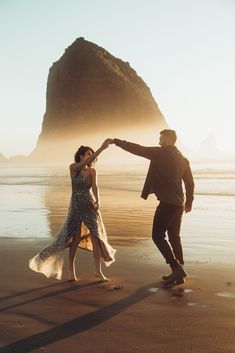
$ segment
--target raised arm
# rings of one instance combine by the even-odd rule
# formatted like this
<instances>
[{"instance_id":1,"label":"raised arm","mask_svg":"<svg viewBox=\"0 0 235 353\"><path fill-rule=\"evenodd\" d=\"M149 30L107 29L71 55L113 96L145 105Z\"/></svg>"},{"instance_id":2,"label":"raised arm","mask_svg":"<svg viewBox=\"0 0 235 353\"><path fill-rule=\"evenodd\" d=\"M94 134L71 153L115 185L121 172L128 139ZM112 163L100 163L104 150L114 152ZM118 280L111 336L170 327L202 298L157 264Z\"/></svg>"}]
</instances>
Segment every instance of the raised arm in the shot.
<instances>
[{"instance_id":1,"label":"raised arm","mask_svg":"<svg viewBox=\"0 0 235 353\"><path fill-rule=\"evenodd\" d=\"M90 164L91 162L97 158L99 154L109 146L109 144L113 142L113 140L111 139L106 139L98 150L94 152L91 156L84 161L79 163L72 163L70 166L70 173L71 177L72 177L85 166Z\"/></svg>"},{"instance_id":2,"label":"raised arm","mask_svg":"<svg viewBox=\"0 0 235 353\"><path fill-rule=\"evenodd\" d=\"M185 211L186 213L191 211L192 207L192 203L194 198L194 182L193 177L190 166L189 162L187 160L187 166L185 172L183 176L183 180L185 185L186 195L185 207Z\"/></svg>"},{"instance_id":3,"label":"raised arm","mask_svg":"<svg viewBox=\"0 0 235 353\"><path fill-rule=\"evenodd\" d=\"M113 143L119 147L120 147L128 152L151 160L156 154L160 148L161 147L147 147L137 144L114 138Z\"/></svg>"}]
</instances>

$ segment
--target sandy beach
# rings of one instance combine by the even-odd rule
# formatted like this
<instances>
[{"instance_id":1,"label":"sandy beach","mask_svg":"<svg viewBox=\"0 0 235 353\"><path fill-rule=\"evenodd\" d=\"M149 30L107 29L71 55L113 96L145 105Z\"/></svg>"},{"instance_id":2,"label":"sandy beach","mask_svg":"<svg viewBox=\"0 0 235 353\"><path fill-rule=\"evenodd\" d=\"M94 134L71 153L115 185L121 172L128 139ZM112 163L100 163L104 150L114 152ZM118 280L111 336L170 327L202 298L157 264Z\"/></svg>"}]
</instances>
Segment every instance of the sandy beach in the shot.
<instances>
[{"instance_id":1,"label":"sandy beach","mask_svg":"<svg viewBox=\"0 0 235 353\"><path fill-rule=\"evenodd\" d=\"M45 244L45 240L2 238L0 254L1 274L1 292L0 296L1 310L0 334L1 344L0 352L18 353L37 352L57 353L74 352L89 352L168 353L172 352L179 353L234 353L235 305L235 266L208 262L188 262L186 267L189 275L185 284L166 290L162 288L161 277L168 269L150 241L127 246L117 246L117 262L105 271L112 281L105 283L99 282L92 277L93 271L92 255L87 252L79 251L77 267L80 281L76 283L66 281L66 262L64 280L60 281L49 279L28 269L28 259Z\"/></svg>"}]
</instances>

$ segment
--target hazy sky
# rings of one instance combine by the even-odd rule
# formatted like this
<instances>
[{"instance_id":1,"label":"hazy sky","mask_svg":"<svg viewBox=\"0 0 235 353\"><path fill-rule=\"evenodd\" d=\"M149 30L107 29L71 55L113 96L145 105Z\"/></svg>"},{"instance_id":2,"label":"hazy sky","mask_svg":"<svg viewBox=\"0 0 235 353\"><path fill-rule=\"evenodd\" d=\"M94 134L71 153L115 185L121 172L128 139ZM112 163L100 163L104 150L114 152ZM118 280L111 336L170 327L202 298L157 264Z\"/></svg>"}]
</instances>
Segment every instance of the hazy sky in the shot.
<instances>
[{"instance_id":1,"label":"hazy sky","mask_svg":"<svg viewBox=\"0 0 235 353\"><path fill-rule=\"evenodd\" d=\"M34 147L41 128L45 105L46 82L50 66L62 56L64 49L80 36L103 47L112 54L128 62L146 82L170 126L177 130L182 141L188 146L196 149L201 141L210 133L214 133L220 149L235 149L235 101L234 97L235 77L235 0L121 0L117 1L111 0L0 0L0 41L1 45L0 66L0 151L7 156L15 154L29 154Z\"/></svg>"}]
</instances>

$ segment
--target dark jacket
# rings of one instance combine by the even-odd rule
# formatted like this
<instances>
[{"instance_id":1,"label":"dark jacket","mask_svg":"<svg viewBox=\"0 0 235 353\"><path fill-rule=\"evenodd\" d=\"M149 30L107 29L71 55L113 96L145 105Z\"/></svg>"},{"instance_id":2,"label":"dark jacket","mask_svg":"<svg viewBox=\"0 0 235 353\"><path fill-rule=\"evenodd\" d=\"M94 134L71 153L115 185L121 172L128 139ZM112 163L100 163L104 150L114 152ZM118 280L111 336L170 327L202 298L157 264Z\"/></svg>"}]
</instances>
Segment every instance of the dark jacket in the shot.
<instances>
[{"instance_id":1,"label":"dark jacket","mask_svg":"<svg viewBox=\"0 0 235 353\"><path fill-rule=\"evenodd\" d=\"M182 205L184 202L184 195L182 185L182 179L184 183L186 192L186 204L190 206L193 202L194 184L193 178L189 162L176 147L172 145L161 147L146 147L136 144L118 139L114 139L114 144L131 153L148 159L151 161L141 196L146 200L149 194L154 193L160 201L176 205Z\"/></svg>"}]
</instances>

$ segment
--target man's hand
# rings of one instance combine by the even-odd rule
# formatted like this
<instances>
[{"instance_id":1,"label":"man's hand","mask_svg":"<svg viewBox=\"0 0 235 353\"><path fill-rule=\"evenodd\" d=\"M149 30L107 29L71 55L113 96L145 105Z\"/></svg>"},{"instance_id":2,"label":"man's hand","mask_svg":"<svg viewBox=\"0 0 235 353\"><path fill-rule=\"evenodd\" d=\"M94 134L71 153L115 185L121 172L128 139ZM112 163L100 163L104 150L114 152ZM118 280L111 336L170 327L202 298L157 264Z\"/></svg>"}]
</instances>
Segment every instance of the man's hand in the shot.
<instances>
[{"instance_id":1,"label":"man's hand","mask_svg":"<svg viewBox=\"0 0 235 353\"><path fill-rule=\"evenodd\" d=\"M114 143L114 139L112 138L107 138L106 141L108 141L109 144L113 144Z\"/></svg>"},{"instance_id":2,"label":"man's hand","mask_svg":"<svg viewBox=\"0 0 235 353\"><path fill-rule=\"evenodd\" d=\"M187 213L191 211L192 209L192 205L190 205L186 203L184 206L184 210L186 214Z\"/></svg>"},{"instance_id":3,"label":"man's hand","mask_svg":"<svg viewBox=\"0 0 235 353\"><path fill-rule=\"evenodd\" d=\"M101 147L104 149L108 148L110 144L114 143L113 142L113 139L109 138L107 138L103 143Z\"/></svg>"},{"instance_id":4,"label":"man's hand","mask_svg":"<svg viewBox=\"0 0 235 353\"><path fill-rule=\"evenodd\" d=\"M95 202L94 207L95 210L98 210L100 206L98 202Z\"/></svg>"}]
</instances>

